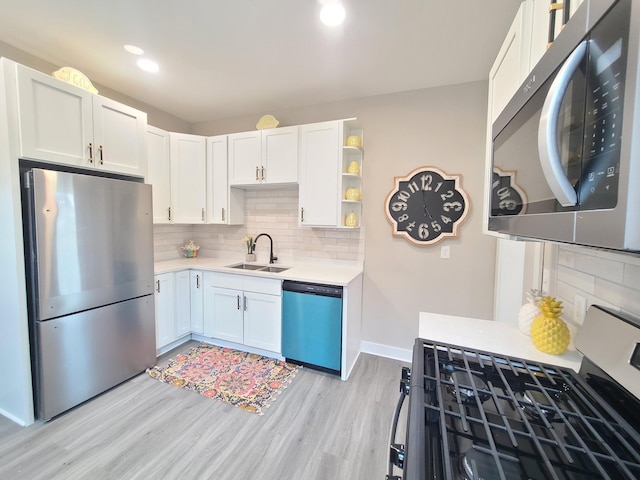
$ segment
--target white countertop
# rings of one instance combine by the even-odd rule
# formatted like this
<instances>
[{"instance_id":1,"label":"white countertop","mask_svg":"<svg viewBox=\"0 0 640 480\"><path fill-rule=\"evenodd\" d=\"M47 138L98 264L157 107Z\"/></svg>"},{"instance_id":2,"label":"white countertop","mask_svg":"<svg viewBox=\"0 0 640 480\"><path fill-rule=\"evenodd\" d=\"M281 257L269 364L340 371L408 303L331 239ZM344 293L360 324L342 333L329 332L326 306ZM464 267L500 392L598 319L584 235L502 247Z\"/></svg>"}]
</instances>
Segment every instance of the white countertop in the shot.
<instances>
[{"instance_id":1,"label":"white countertop","mask_svg":"<svg viewBox=\"0 0 640 480\"><path fill-rule=\"evenodd\" d=\"M283 264L277 263L272 265L279 267L290 267L286 271L278 273L263 272L252 270L237 269L229 268L228 266L244 262L242 258L218 258L199 257L195 258L180 258L158 261L154 265L155 274L158 274L188 269L195 269L225 273L257 276L269 278L275 278L307 282L346 286L363 272L363 264L359 262L336 261L332 260L313 262L299 262ZM265 265L259 261L255 264Z\"/></svg>"},{"instance_id":2,"label":"white countertop","mask_svg":"<svg viewBox=\"0 0 640 480\"><path fill-rule=\"evenodd\" d=\"M563 355L552 355L541 352L534 347L530 337L521 333L517 325L501 322L419 312L419 337L436 342L446 343L520 358L533 361L570 368L578 373L582 357L571 342L568 350Z\"/></svg>"}]
</instances>

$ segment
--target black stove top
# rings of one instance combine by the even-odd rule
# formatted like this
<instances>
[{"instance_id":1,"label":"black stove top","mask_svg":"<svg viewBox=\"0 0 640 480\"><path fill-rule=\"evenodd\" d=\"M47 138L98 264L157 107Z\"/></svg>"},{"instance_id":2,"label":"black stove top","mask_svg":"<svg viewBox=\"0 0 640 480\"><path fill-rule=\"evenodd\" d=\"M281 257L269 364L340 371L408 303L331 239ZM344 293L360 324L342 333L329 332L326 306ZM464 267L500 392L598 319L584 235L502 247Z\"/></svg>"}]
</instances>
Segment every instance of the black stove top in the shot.
<instances>
[{"instance_id":1,"label":"black stove top","mask_svg":"<svg viewBox=\"0 0 640 480\"><path fill-rule=\"evenodd\" d=\"M409 422L405 458L405 480L548 479L640 479L640 402L595 367L579 375L571 370L549 365L417 339L415 344L410 383Z\"/></svg>"}]
</instances>

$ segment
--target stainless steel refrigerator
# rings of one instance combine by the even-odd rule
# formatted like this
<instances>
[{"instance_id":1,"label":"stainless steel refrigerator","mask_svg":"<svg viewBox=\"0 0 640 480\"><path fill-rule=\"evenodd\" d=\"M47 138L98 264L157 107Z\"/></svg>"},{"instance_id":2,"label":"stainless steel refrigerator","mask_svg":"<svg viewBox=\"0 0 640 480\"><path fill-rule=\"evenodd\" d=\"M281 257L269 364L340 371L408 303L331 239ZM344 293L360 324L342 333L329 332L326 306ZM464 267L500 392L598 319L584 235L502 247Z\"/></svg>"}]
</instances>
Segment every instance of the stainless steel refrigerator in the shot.
<instances>
[{"instance_id":1,"label":"stainless steel refrigerator","mask_svg":"<svg viewBox=\"0 0 640 480\"><path fill-rule=\"evenodd\" d=\"M74 173L32 168L22 173L22 193L33 378L36 415L46 421L154 365L156 360L153 282L153 255L151 186L133 181Z\"/></svg>"}]
</instances>

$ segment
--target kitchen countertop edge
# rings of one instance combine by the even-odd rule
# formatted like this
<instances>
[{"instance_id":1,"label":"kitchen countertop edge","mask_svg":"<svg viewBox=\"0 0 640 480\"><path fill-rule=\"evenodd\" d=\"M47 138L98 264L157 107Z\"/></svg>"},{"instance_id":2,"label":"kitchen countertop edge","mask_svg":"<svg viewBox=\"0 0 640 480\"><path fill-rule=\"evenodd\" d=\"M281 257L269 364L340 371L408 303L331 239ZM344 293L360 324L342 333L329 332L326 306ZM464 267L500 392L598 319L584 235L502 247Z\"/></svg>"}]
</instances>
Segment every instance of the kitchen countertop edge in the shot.
<instances>
[{"instance_id":1,"label":"kitchen countertop edge","mask_svg":"<svg viewBox=\"0 0 640 480\"><path fill-rule=\"evenodd\" d=\"M233 269L228 266L244 262L241 258L219 258L201 257L197 258L181 258L162 260L154 262L154 275L191 269L221 273L285 280L289 280L346 286L364 272L362 262L350 262L342 261L337 264L328 265L320 262L300 262L280 264L273 264L278 267L288 267L285 271L279 273L263 272L253 270ZM255 263L263 265L260 261Z\"/></svg>"},{"instance_id":2,"label":"kitchen countertop edge","mask_svg":"<svg viewBox=\"0 0 640 480\"><path fill-rule=\"evenodd\" d=\"M552 355L541 352L535 348L530 337L521 333L517 325L509 323L461 317L438 315L432 315L426 312L419 312L419 336L424 339L510 356L536 362L568 368L578 373L582 359L582 354L575 349L572 341L567 351L561 355Z\"/></svg>"}]
</instances>

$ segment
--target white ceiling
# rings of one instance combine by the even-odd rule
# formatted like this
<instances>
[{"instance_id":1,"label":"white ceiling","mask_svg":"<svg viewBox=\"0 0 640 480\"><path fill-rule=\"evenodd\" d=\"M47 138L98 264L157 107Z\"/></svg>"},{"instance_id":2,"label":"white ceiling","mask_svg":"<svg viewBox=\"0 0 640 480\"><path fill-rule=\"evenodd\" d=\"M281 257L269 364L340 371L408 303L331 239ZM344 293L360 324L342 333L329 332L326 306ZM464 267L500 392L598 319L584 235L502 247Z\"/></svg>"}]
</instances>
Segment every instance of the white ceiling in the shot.
<instances>
[{"instance_id":1,"label":"white ceiling","mask_svg":"<svg viewBox=\"0 0 640 480\"><path fill-rule=\"evenodd\" d=\"M339 28L327 28L318 21L319 0L0 0L0 40L57 65L76 67L94 81L193 123L354 98L485 79L519 5L520 0L343 0L347 13L345 23ZM160 72L154 75L142 72L135 65L136 57L124 51L123 44L136 44L160 64Z\"/></svg>"}]
</instances>

